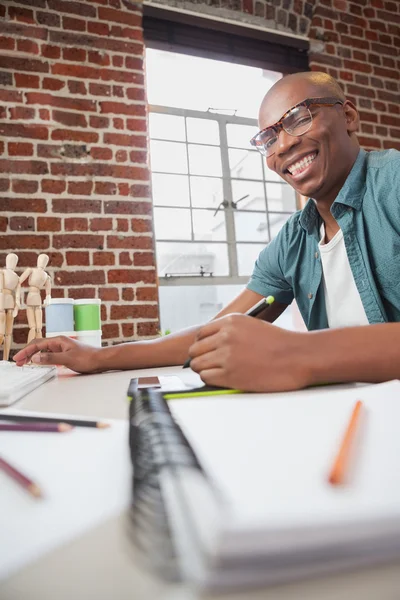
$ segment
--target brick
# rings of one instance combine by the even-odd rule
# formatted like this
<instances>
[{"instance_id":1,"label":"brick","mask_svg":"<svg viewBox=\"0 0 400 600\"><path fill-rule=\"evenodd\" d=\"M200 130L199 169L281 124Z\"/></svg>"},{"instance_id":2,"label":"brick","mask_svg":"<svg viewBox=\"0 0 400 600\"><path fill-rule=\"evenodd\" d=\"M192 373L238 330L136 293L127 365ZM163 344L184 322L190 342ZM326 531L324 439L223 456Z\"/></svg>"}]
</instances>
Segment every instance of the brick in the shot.
<instances>
[{"instance_id":1,"label":"brick","mask_svg":"<svg viewBox=\"0 0 400 600\"><path fill-rule=\"evenodd\" d=\"M131 227L133 232L138 233L144 233L152 232L153 228L152 227L152 221L149 219L138 219L136 218L131 220Z\"/></svg>"},{"instance_id":2,"label":"brick","mask_svg":"<svg viewBox=\"0 0 400 600\"><path fill-rule=\"evenodd\" d=\"M39 88L40 86L40 81L39 76L35 75L30 75L18 73L14 73L15 81L15 86L17 87L32 88Z\"/></svg>"},{"instance_id":3,"label":"brick","mask_svg":"<svg viewBox=\"0 0 400 600\"><path fill-rule=\"evenodd\" d=\"M112 252L101 251L103 252L94 252L93 255L93 265L100 266L113 266L115 263L115 254Z\"/></svg>"},{"instance_id":4,"label":"brick","mask_svg":"<svg viewBox=\"0 0 400 600\"><path fill-rule=\"evenodd\" d=\"M36 14L36 18L39 24L48 26L49 27L60 27L60 21L61 23L60 17L59 15L52 13L37 11Z\"/></svg>"},{"instance_id":5,"label":"brick","mask_svg":"<svg viewBox=\"0 0 400 600\"><path fill-rule=\"evenodd\" d=\"M146 132L147 130L146 120L144 119L129 119L128 117L126 124L128 129L132 131L139 132ZM141 146L144 147L146 146Z\"/></svg>"},{"instance_id":6,"label":"brick","mask_svg":"<svg viewBox=\"0 0 400 600\"><path fill-rule=\"evenodd\" d=\"M89 33L92 33L98 35L108 36L110 33L110 28L108 24L95 21L96 22L89 22L88 25L88 29Z\"/></svg>"},{"instance_id":7,"label":"brick","mask_svg":"<svg viewBox=\"0 0 400 600\"><path fill-rule=\"evenodd\" d=\"M9 85L11 86L13 83L13 77L11 73L5 72L0 72L0 85L8 86Z\"/></svg>"},{"instance_id":8,"label":"brick","mask_svg":"<svg viewBox=\"0 0 400 600\"><path fill-rule=\"evenodd\" d=\"M57 63L51 67L51 71L53 75L58 75L71 77L75 78L92 79L100 79L101 71L98 69L91 67L73 64L69 64Z\"/></svg>"},{"instance_id":9,"label":"brick","mask_svg":"<svg viewBox=\"0 0 400 600\"><path fill-rule=\"evenodd\" d=\"M60 180L42 179L41 182L41 188L42 192L49 193L59 194L63 193L66 189L66 183L64 180Z\"/></svg>"},{"instance_id":10,"label":"brick","mask_svg":"<svg viewBox=\"0 0 400 600\"><path fill-rule=\"evenodd\" d=\"M11 69L24 72L26 71L30 72L34 72L49 73L49 63L36 59L32 59L22 58L10 56L0 56L0 68Z\"/></svg>"},{"instance_id":11,"label":"brick","mask_svg":"<svg viewBox=\"0 0 400 600\"><path fill-rule=\"evenodd\" d=\"M130 188L128 183L119 183L118 186L118 191L119 195L128 196Z\"/></svg>"},{"instance_id":12,"label":"brick","mask_svg":"<svg viewBox=\"0 0 400 600\"><path fill-rule=\"evenodd\" d=\"M122 299L125 301L132 302L134 299L134 290L131 288L123 288L122 291Z\"/></svg>"},{"instance_id":13,"label":"brick","mask_svg":"<svg viewBox=\"0 0 400 600\"><path fill-rule=\"evenodd\" d=\"M105 117L101 117L91 116L89 121L90 127L97 128L106 129L109 125L109 119Z\"/></svg>"},{"instance_id":14,"label":"brick","mask_svg":"<svg viewBox=\"0 0 400 600\"><path fill-rule=\"evenodd\" d=\"M9 142L8 145L8 152L10 156L32 156L33 154L33 144L25 143L13 142Z\"/></svg>"},{"instance_id":15,"label":"brick","mask_svg":"<svg viewBox=\"0 0 400 600\"><path fill-rule=\"evenodd\" d=\"M7 250L14 248L23 249L30 249L45 250L49 248L50 238L46 235L39 235L37 234L33 235L21 234L19 235L14 235L0 236L0 249Z\"/></svg>"},{"instance_id":16,"label":"brick","mask_svg":"<svg viewBox=\"0 0 400 600\"><path fill-rule=\"evenodd\" d=\"M48 131L47 127L42 126L34 124L23 124L1 123L0 126L0 137L3 136L8 138L13 137L18 137L34 139L39 139L44 140L48 139Z\"/></svg>"},{"instance_id":17,"label":"brick","mask_svg":"<svg viewBox=\"0 0 400 600\"><path fill-rule=\"evenodd\" d=\"M12 180L12 191L16 193L29 194L33 194L37 192L39 185L37 181L25 180Z\"/></svg>"},{"instance_id":18,"label":"brick","mask_svg":"<svg viewBox=\"0 0 400 600\"><path fill-rule=\"evenodd\" d=\"M127 97L131 100L136 101L145 102L146 99L145 92L144 88L143 88L137 87L139 88L128 88L126 94L127 92Z\"/></svg>"},{"instance_id":19,"label":"brick","mask_svg":"<svg viewBox=\"0 0 400 600\"><path fill-rule=\"evenodd\" d=\"M45 199L31 198L22 198L18 197L6 198L2 197L4 198L0 198L0 212L25 212L45 213L47 209L47 205ZM1 191L7 191L6 189Z\"/></svg>"},{"instance_id":20,"label":"brick","mask_svg":"<svg viewBox=\"0 0 400 600\"><path fill-rule=\"evenodd\" d=\"M48 32L47 28L43 27L36 27L29 25L25 25L21 23L14 22L8 21L0 21L0 34L6 34L19 36L25 38L30 38L37 39L46 40L48 36Z\"/></svg>"},{"instance_id":21,"label":"brick","mask_svg":"<svg viewBox=\"0 0 400 600\"><path fill-rule=\"evenodd\" d=\"M10 184L10 180L8 179L0 179L0 192L4 192L9 190Z\"/></svg>"},{"instance_id":22,"label":"brick","mask_svg":"<svg viewBox=\"0 0 400 600\"><path fill-rule=\"evenodd\" d=\"M88 62L93 63L104 66L109 66L111 61L110 60L110 56L103 51L89 51L88 54Z\"/></svg>"},{"instance_id":23,"label":"brick","mask_svg":"<svg viewBox=\"0 0 400 600\"><path fill-rule=\"evenodd\" d=\"M61 50L59 47L51 45L42 45L41 52L42 56L46 58L55 59L56 59L60 58L61 54Z\"/></svg>"},{"instance_id":24,"label":"brick","mask_svg":"<svg viewBox=\"0 0 400 600\"><path fill-rule=\"evenodd\" d=\"M62 25L62 29L65 30L69 30L82 32L86 31L87 22L83 20L74 18L72 17L63 16Z\"/></svg>"},{"instance_id":25,"label":"brick","mask_svg":"<svg viewBox=\"0 0 400 600\"><path fill-rule=\"evenodd\" d=\"M155 265L155 260L154 253L152 252L134 252L133 258L133 262L134 266L142 266L140 267L147 266L154 267Z\"/></svg>"},{"instance_id":26,"label":"brick","mask_svg":"<svg viewBox=\"0 0 400 600\"><path fill-rule=\"evenodd\" d=\"M361 146L365 148L381 149L381 141L377 139L371 138L370 137L358 136L359 141Z\"/></svg>"},{"instance_id":27,"label":"brick","mask_svg":"<svg viewBox=\"0 0 400 600\"><path fill-rule=\"evenodd\" d=\"M158 291L156 287L137 287L135 291L136 291L136 297L137 301L151 301L158 302Z\"/></svg>"},{"instance_id":28,"label":"brick","mask_svg":"<svg viewBox=\"0 0 400 600\"><path fill-rule=\"evenodd\" d=\"M0 50L14 50L15 46L15 41L13 38L3 37L1 38L0 39Z\"/></svg>"},{"instance_id":29,"label":"brick","mask_svg":"<svg viewBox=\"0 0 400 600\"><path fill-rule=\"evenodd\" d=\"M107 287L103 288L99 288L99 296L100 297L102 301L107 301L109 302L114 301L118 301L119 299L119 292L118 288L114 288Z\"/></svg>"},{"instance_id":30,"label":"brick","mask_svg":"<svg viewBox=\"0 0 400 600\"><path fill-rule=\"evenodd\" d=\"M127 232L129 229L129 221L126 219L117 219L117 226L116 228L118 232Z\"/></svg>"},{"instance_id":31,"label":"brick","mask_svg":"<svg viewBox=\"0 0 400 600\"><path fill-rule=\"evenodd\" d=\"M61 149L59 145L43 144L38 144L37 149L37 151L38 157L43 158L61 158Z\"/></svg>"},{"instance_id":32,"label":"brick","mask_svg":"<svg viewBox=\"0 0 400 600\"><path fill-rule=\"evenodd\" d=\"M81 164L73 163L51 163L51 173L54 175L76 176L77 177L94 176L116 178L121 179L144 180L148 180L149 176L148 170L145 168L116 165L104 163Z\"/></svg>"},{"instance_id":33,"label":"brick","mask_svg":"<svg viewBox=\"0 0 400 600\"><path fill-rule=\"evenodd\" d=\"M112 219L110 218L92 218L94 219L90 219L90 231L111 231L113 227L112 226Z\"/></svg>"},{"instance_id":34,"label":"brick","mask_svg":"<svg viewBox=\"0 0 400 600\"><path fill-rule=\"evenodd\" d=\"M125 59L125 67L131 70L136 70L142 72L144 67L143 63L143 59L139 57L130 56L126 56Z\"/></svg>"},{"instance_id":35,"label":"brick","mask_svg":"<svg viewBox=\"0 0 400 600\"><path fill-rule=\"evenodd\" d=\"M125 126L124 119L118 118L113 118L113 127L116 129L124 130L125 128Z\"/></svg>"},{"instance_id":36,"label":"brick","mask_svg":"<svg viewBox=\"0 0 400 600\"><path fill-rule=\"evenodd\" d=\"M105 276L103 270L78 271L80 270L68 271L60 271L55 272L55 284L62 286L75 286L77 285L85 287L87 285L97 285L105 283Z\"/></svg>"},{"instance_id":37,"label":"brick","mask_svg":"<svg viewBox=\"0 0 400 600\"><path fill-rule=\"evenodd\" d=\"M109 113L113 114L122 115L123 114L133 116L146 116L146 109L145 105L139 104L128 104L117 102L112 102L104 101L100 103L100 112L105 114Z\"/></svg>"},{"instance_id":38,"label":"brick","mask_svg":"<svg viewBox=\"0 0 400 600\"><path fill-rule=\"evenodd\" d=\"M130 14L125 11L116 10L111 8L99 7L98 12L98 19L108 22L115 22L136 27L141 27L142 23L141 15L136 14Z\"/></svg>"},{"instance_id":39,"label":"brick","mask_svg":"<svg viewBox=\"0 0 400 600\"><path fill-rule=\"evenodd\" d=\"M35 231L35 222L33 217L17 216L19 217L11 217L10 219L9 226L12 231Z\"/></svg>"},{"instance_id":40,"label":"brick","mask_svg":"<svg viewBox=\"0 0 400 600\"><path fill-rule=\"evenodd\" d=\"M89 83L89 90L90 94L98 96L109 96L111 93L111 88L109 85L103 84Z\"/></svg>"},{"instance_id":41,"label":"brick","mask_svg":"<svg viewBox=\"0 0 400 600\"><path fill-rule=\"evenodd\" d=\"M78 195L82 196L91 194L93 186L93 181L72 181L68 182L68 193L74 195Z\"/></svg>"},{"instance_id":42,"label":"brick","mask_svg":"<svg viewBox=\"0 0 400 600\"><path fill-rule=\"evenodd\" d=\"M61 219L54 217L37 217L37 231L49 231L56 232L61 230Z\"/></svg>"},{"instance_id":43,"label":"brick","mask_svg":"<svg viewBox=\"0 0 400 600\"><path fill-rule=\"evenodd\" d=\"M68 297L73 298L79 299L86 298L94 298L95 296L95 292L96 292L95 288L84 287L80 287L76 289L73 288L68 290ZM102 327L103 331L104 329L104 324Z\"/></svg>"},{"instance_id":44,"label":"brick","mask_svg":"<svg viewBox=\"0 0 400 600\"><path fill-rule=\"evenodd\" d=\"M82 252L78 251L74 252L68 252L67 250L66 255L67 265L72 266L89 266L90 264L90 257L89 252Z\"/></svg>"},{"instance_id":45,"label":"brick","mask_svg":"<svg viewBox=\"0 0 400 600\"><path fill-rule=\"evenodd\" d=\"M69 91L71 94L75 94L86 95L87 91L85 83L81 81L70 80L69 82L68 80L68 87ZM92 110L96 110L95 107L94 109L90 109Z\"/></svg>"},{"instance_id":46,"label":"brick","mask_svg":"<svg viewBox=\"0 0 400 600\"><path fill-rule=\"evenodd\" d=\"M6 217L0 217L0 230L1 232L5 232L7 230L8 224L8 218Z\"/></svg>"},{"instance_id":47,"label":"brick","mask_svg":"<svg viewBox=\"0 0 400 600\"><path fill-rule=\"evenodd\" d=\"M150 215L152 214L152 206L151 202L138 202L133 200L131 201L106 201L104 204L104 213L107 214Z\"/></svg>"},{"instance_id":48,"label":"brick","mask_svg":"<svg viewBox=\"0 0 400 600\"><path fill-rule=\"evenodd\" d=\"M85 50L81 48L63 48L62 52L63 60L77 62L85 62L86 60L86 50Z\"/></svg>"},{"instance_id":49,"label":"brick","mask_svg":"<svg viewBox=\"0 0 400 600\"><path fill-rule=\"evenodd\" d=\"M34 118L35 116L35 109L19 106L15 107L13 107L9 109L9 111L10 119L15 120L29 120Z\"/></svg>"},{"instance_id":50,"label":"brick","mask_svg":"<svg viewBox=\"0 0 400 600\"><path fill-rule=\"evenodd\" d=\"M63 13L74 14L83 17L89 17L96 18L96 8L92 6L87 4L87 2L77 2L69 0L47 0L47 4L49 9L54 11L58 13Z\"/></svg>"},{"instance_id":51,"label":"brick","mask_svg":"<svg viewBox=\"0 0 400 600\"><path fill-rule=\"evenodd\" d=\"M39 53L39 46L35 41L28 39L19 39L21 40L17 40L17 51L32 54L38 55Z\"/></svg>"},{"instance_id":52,"label":"brick","mask_svg":"<svg viewBox=\"0 0 400 600\"><path fill-rule=\"evenodd\" d=\"M0 172L6 173L25 174L36 175L40 175L48 173L48 166L45 162L32 160L16 160L2 159L0 162Z\"/></svg>"},{"instance_id":53,"label":"brick","mask_svg":"<svg viewBox=\"0 0 400 600\"><path fill-rule=\"evenodd\" d=\"M109 29L107 24L95 23L88 22L88 31L92 33L94 28L99 31L95 31L96 35L85 35L63 31L49 31L50 42L58 44L83 47L81 46L87 46L93 49L105 50L133 55L143 55L143 44L138 42L131 42L103 37L109 35ZM143 76L140 72L139 76L143 79ZM101 28L104 28L102 33Z\"/></svg>"},{"instance_id":54,"label":"brick","mask_svg":"<svg viewBox=\"0 0 400 600\"><path fill-rule=\"evenodd\" d=\"M12 91L1 89L0 90L0 102L11 103L23 102L23 97L21 92Z\"/></svg>"},{"instance_id":55,"label":"brick","mask_svg":"<svg viewBox=\"0 0 400 600\"><path fill-rule=\"evenodd\" d=\"M18 21L29 24L34 24L34 18L33 11L20 7L12 6L12 5L8 7L8 16L9 20L14 21L12 20Z\"/></svg>"},{"instance_id":56,"label":"brick","mask_svg":"<svg viewBox=\"0 0 400 600\"><path fill-rule=\"evenodd\" d=\"M149 305L115 305L111 307L110 319L115 320L121 320L141 318L158 318L158 310L157 306ZM128 271L128 273L133 273L133 271ZM112 272L111 270L109 274Z\"/></svg>"},{"instance_id":57,"label":"brick","mask_svg":"<svg viewBox=\"0 0 400 600\"><path fill-rule=\"evenodd\" d=\"M108 182L98 181L99 182L95 182L95 187L94 192L95 194L104 195L113 195L117 193L117 189L116 184L112 182Z\"/></svg>"},{"instance_id":58,"label":"brick","mask_svg":"<svg viewBox=\"0 0 400 600\"><path fill-rule=\"evenodd\" d=\"M59 129L52 131L51 136L52 140L67 141L73 141L91 143L96 143L98 140L98 134L94 132L78 131L74 131L62 129Z\"/></svg>"},{"instance_id":59,"label":"brick","mask_svg":"<svg viewBox=\"0 0 400 600\"><path fill-rule=\"evenodd\" d=\"M81 114L66 112L65 111L53 110L52 114L53 120L67 126L74 127L83 127L83 128L87 127L87 120L85 115Z\"/></svg>"},{"instance_id":60,"label":"brick","mask_svg":"<svg viewBox=\"0 0 400 600\"><path fill-rule=\"evenodd\" d=\"M112 65L115 67L119 67L117 68L123 67L124 61L124 57L119 55L114 55L112 59Z\"/></svg>"},{"instance_id":61,"label":"brick","mask_svg":"<svg viewBox=\"0 0 400 600\"><path fill-rule=\"evenodd\" d=\"M111 160L113 156L113 152L110 148L96 147L92 147L90 152L91 156L94 160Z\"/></svg>"},{"instance_id":62,"label":"brick","mask_svg":"<svg viewBox=\"0 0 400 600\"><path fill-rule=\"evenodd\" d=\"M122 333L125 339L133 338L134 336L134 323L121 323L122 331Z\"/></svg>"},{"instance_id":63,"label":"brick","mask_svg":"<svg viewBox=\"0 0 400 600\"><path fill-rule=\"evenodd\" d=\"M128 155L126 151L124 150L117 150L115 154L115 158L116 162L121 163L126 162L128 158Z\"/></svg>"},{"instance_id":64,"label":"brick","mask_svg":"<svg viewBox=\"0 0 400 600\"><path fill-rule=\"evenodd\" d=\"M153 245L153 241L151 237L139 236L124 236L109 235L107 238L107 249L137 249L146 250L152 249Z\"/></svg>"},{"instance_id":65,"label":"brick","mask_svg":"<svg viewBox=\"0 0 400 600\"><path fill-rule=\"evenodd\" d=\"M88 219L86 218L78 218L75 217L71 218L66 218L64 221L64 227L66 232L71 231L84 231L84 232L88 231Z\"/></svg>"},{"instance_id":66,"label":"brick","mask_svg":"<svg viewBox=\"0 0 400 600\"><path fill-rule=\"evenodd\" d=\"M122 266L132 266L133 264L133 259L131 256L131 252L121 252L119 256L119 264Z\"/></svg>"},{"instance_id":67,"label":"brick","mask_svg":"<svg viewBox=\"0 0 400 600\"><path fill-rule=\"evenodd\" d=\"M75 233L76 234L54 235L53 238L53 244L54 248L58 249L65 248L83 248L102 249L104 242L104 236L100 235L84 234L80 235Z\"/></svg>"},{"instance_id":68,"label":"brick","mask_svg":"<svg viewBox=\"0 0 400 600\"><path fill-rule=\"evenodd\" d=\"M117 324L106 324L102 325L102 335L103 339L111 339L119 337L119 328Z\"/></svg>"},{"instance_id":69,"label":"brick","mask_svg":"<svg viewBox=\"0 0 400 600\"><path fill-rule=\"evenodd\" d=\"M137 335L140 337L152 337L158 335L159 329L159 323L158 321L156 322L141 322L137 323Z\"/></svg>"},{"instance_id":70,"label":"brick","mask_svg":"<svg viewBox=\"0 0 400 600\"><path fill-rule=\"evenodd\" d=\"M72 213L95 213L97 214L101 212L101 201L97 200L91 200L68 198L64 198L60 199L52 199L52 212L65 214Z\"/></svg>"}]
</instances>

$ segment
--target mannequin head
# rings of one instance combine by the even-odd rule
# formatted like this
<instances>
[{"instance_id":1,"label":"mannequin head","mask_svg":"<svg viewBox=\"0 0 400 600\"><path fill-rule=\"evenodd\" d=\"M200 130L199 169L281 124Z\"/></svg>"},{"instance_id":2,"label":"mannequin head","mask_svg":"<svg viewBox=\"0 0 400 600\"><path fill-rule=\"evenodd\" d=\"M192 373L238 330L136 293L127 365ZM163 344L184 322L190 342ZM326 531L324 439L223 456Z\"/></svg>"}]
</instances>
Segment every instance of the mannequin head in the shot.
<instances>
[{"instance_id":1,"label":"mannequin head","mask_svg":"<svg viewBox=\"0 0 400 600\"><path fill-rule=\"evenodd\" d=\"M49 259L48 255L44 254L40 254L38 257L37 262L37 267L40 268L45 269L48 263Z\"/></svg>"},{"instance_id":2,"label":"mannequin head","mask_svg":"<svg viewBox=\"0 0 400 600\"><path fill-rule=\"evenodd\" d=\"M6 268L8 269L15 270L16 267L18 262L18 257L16 254L12 253L11 253L6 256Z\"/></svg>"}]
</instances>

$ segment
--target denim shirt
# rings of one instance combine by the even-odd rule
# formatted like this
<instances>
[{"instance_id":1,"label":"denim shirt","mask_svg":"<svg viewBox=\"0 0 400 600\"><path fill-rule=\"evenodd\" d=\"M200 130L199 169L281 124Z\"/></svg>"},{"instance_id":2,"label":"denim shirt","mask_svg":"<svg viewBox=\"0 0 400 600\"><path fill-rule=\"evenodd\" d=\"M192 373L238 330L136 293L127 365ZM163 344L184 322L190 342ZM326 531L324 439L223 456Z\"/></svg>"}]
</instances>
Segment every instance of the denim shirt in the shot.
<instances>
[{"instance_id":1,"label":"denim shirt","mask_svg":"<svg viewBox=\"0 0 400 600\"><path fill-rule=\"evenodd\" d=\"M352 169L337 197L331 207L331 213L341 228L349 262L369 323L379 323L400 321L400 152L395 150L368 153L361 149ZM308 329L313 330L327 328L328 324L325 304L322 266L318 247L321 218L313 200L309 199L304 209L295 213L286 223L271 243L262 250L257 260L247 288L264 296L273 295L277 301L288 305L295 298Z\"/></svg>"}]
</instances>

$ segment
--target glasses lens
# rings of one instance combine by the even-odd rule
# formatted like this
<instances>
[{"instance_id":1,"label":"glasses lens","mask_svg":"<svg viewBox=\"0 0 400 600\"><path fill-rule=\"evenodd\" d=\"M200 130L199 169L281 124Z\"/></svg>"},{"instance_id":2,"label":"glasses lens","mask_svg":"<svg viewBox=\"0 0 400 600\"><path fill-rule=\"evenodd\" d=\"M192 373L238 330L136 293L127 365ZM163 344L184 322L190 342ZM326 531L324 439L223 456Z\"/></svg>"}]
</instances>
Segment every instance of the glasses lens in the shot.
<instances>
[{"instance_id":1,"label":"glasses lens","mask_svg":"<svg viewBox=\"0 0 400 600\"><path fill-rule=\"evenodd\" d=\"M299 106L291 110L282 122L282 125L285 131L291 135L297 136L301 135L307 131L310 127L312 122L312 117L311 113L307 107L303 106Z\"/></svg>"},{"instance_id":2,"label":"glasses lens","mask_svg":"<svg viewBox=\"0 0 400 600\"><path fill-rule=\"evenodd\" d=\"M256 141L256 147L264 156L268 156L274 153L274 147L277 140L277 133L275 129L271 128L262 132L257 136Z\"/></svg>"}]
</instances>

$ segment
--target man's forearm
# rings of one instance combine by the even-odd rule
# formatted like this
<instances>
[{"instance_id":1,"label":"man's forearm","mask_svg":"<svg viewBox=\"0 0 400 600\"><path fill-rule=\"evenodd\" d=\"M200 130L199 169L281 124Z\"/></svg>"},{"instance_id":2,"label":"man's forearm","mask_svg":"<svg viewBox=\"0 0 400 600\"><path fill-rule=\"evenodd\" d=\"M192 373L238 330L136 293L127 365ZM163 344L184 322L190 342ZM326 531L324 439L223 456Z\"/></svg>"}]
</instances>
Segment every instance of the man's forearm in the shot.
<instances>
[{"instance_id":1,"label":"man's forearm","mask_svg":"<svg viewBox=\"0 0 400 600\"><path fill-rule=\"evenodd\" d=\"M188 356L188 350L195 338L198 327L196 326L173 334L146 341L141 341L129 343L125 343L100 349L94 355L94 370L99 371L117 369L135 369L176 365L183 364Z\"/></svg>"},{"instance_id":2,"label":"man's forearm","mask_svg":"<svg viewBox=\"0 0 400 600\"><path fill-rule=\"evenodd\" d=\"M304 343L305 351L303 355L307 362L307 366L311 371L312 383L346 382L350 381L379 382L395 379L400 379L400 323L391 323L332 330L326 330L305 334Z\"/></svg>"}]
</instances>

